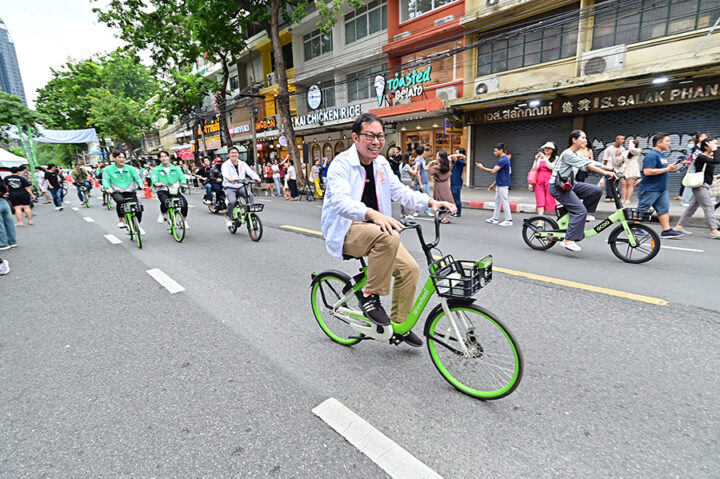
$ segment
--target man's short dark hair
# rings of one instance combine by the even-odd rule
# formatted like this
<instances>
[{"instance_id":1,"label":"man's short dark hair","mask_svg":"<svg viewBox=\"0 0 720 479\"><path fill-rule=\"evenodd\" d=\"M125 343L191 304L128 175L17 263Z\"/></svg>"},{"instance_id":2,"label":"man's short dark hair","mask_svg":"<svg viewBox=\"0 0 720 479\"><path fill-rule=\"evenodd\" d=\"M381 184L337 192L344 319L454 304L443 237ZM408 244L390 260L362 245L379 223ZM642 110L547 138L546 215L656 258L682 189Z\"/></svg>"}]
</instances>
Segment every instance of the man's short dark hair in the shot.
<instances>
[{"instance_id":1,"label":"man's short dark hair","mask_svg":"<svg viewBox=\"0 0 720 479\"><path fill-rule=\"evenodd\" d=\"M498 143L493 147L496 149L500 150L504 152L505 151L505 147L504 143Z\"/></svg>"},{"instance_id":2,"label":"man's short dark hair","mask_svg":"<svg viewBox=\"0 0 720 479\"><path fill-rule=\"evenodd\" d=\"M666 137L667 137L671 136L667 133L661 132L655 134L652 138L652 146L655 147L659 141L660 141Z\"/></svg>"},{"instance_id":3,"label":"man's short dark hair","mask_svg":"<svg viewBox=\"0 0 720 479\"><path fill-rule=\"evenodd\" d=\"M461 147L457 149L458 153L464 155L466 155L466 151L465 148Z\"/></svg>"},{"instance_id":4,"label":"man's short dark hair","mask_svg":"<svg viewBox=\"0 0 720 479\"><path fill-rule=\"evenodd\" d=\"M26 170L27 170L27 165L19 165L18 167L18 171L22 172Z\"/></svg>"},{"instance_id":5,"label":"man's short dark hair","mask_svg":"<svg viewBox=\"0 0 720 479\"><path fill-rule=\"evenodd\" d=\"M14 166L10 168L10 170L11 174L15 174L19 171L18 167L14 167Z\"/></svg>"},{"instance_id":6,"label":"man's short dark hair","mask_svg":"<svg viewBox=\"0 0 720 479\"><path fill-rule=\"evenodd\" d=\"M376 115L371 113L363 113L356 119L352 127L352 132L359 135L362 131L363 125L368 124L374 122L379 122L382 126L383 124L382 120Z\"/></svg>"},{"instance_id":7,"label":"man's short dark hair","mask_svg":"<svg viewBox=\"0 0 720 479\"><path fill-rule=\"evenodd\" d=\"M415 153L419 156L423 154L425 150L424 146L420 145L416 147L415 148Z\"/></svg>"}]
</instances>

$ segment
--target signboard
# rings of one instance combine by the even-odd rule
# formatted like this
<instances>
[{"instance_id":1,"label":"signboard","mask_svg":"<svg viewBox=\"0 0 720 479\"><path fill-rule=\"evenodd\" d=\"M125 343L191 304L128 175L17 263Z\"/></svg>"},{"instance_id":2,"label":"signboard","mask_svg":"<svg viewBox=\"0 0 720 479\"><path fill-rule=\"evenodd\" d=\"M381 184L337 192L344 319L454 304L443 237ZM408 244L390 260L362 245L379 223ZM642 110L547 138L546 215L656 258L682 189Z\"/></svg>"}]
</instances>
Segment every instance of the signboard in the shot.
<instances>
[{"instance_id":1,"label":"signboard","mask_svg":"<svg viewBox=\"0 0 720 479\"><path fill-rule=\"evenodd\" d=\"M386 84L385 75L377 75L374 80L374 84L377 96L378 105L382 105L382 101L385 94Z\"/></svg>"},{"instance_id":2,"label":"signboard","mask_svg":"<svg viewBox=\"0 0 720 479\"><path fill-rule=\"evenodd\" d=\"M256 132L258 133L270 130L278 129L277 128L276 118L273 116L260 121L256 122Z\"/></svg>"},{"instance_id":3,"label":"signboard","mask_svg":"<svg viewBox=\"0 0 720 479\"><path fill-rule=\"evenodd\" d=\"M507 106L475 112L470 115L470 121L474 122L489 123L528 118L581 115L606 111L616 111L648 106L657 106L678 104L706 100L720 99L720 80L715 78L710 80L697 80L687 84L627 89L608 92L606 91L587 95L558 98L548 103L533 107L525 105Z\"/></svg>"},{"instance_id":4,"label":"signboard","mask_svg":"<svg viewBox=\"0 0 720 479\"><path fill-rule=\"evenodd\" d=\"M213 121L206 123L206 124L204 128L204 132L206 135L211 133L215 133L220 131L220 125L218 120L213 120Z\"/></svg>"},{"instance_id":5,"label":"signboard","mask_svg":"<svg viewBox=\"0 0 720 479\"><path fill-rule=\"evenodd\" d=\"M310 125L322 125L325 123L338 120L348 119L353 119L362 113L362 109L360 104L345 107L313 112L300 116L292 118L294 128Z\"/></svg>"},{"instance_id":6,"label":"signboard","mask_svg":"<svg viewBox=\"0 0 720 479\"><path fill-rule=\"evenodd\" d=\"M288 139L284 136L281 136L278 138L278 142L281 146L286 147L288 143L287 140Z\"/></svg>"},{"instance_id":7,"label":"signboard","mask_svg":"<svg viewBox=\"0 0 720 479\"><path fill-rule=\"evenodd\" d=\"M262 151L263 150L263 146L262 143L257 143L256 146L258 152Z\"/></svg>"},{"instance_id":8,"label":"signboard","mask_svg":"<svg viewBox=\"0 0 720 479\"><path fill-rule=\"evenodd\" d=\"M230 128L230 133L231 135L235 135L245 133L249 133L251 130L249 121L240 125L236 126Z\"/></svg>"},{"instance_id":9,"label":"signboard","mask_svg":"<svg viewBox=\"0 0 720 479\"><path fill-rule=\"evenodd\" d=\"M307 92L307 98L308 106L313 110L317 109L320 105L322 101L322 92L318 85L311 85Z\"/></svg>"},{"instance_id":10,"label":"signboard","mask_svg":"<svg viewBox=\"0 0 720 479\"><path fill-rule=\"evenodd\" d=\"M395 73L395 77L387 80L387 87L389 92L394 93L395 100L405 99L421 95L424 92L423 83L430 81L430 77L432 66L428 65L424 71L413 70L412 72L402 76L398 73Z\"/></svg>"},{"instance_id":11,"label":"signboard","mask_svg":"<svg viewBox=\"0 0 720 479\"><path fill-rule=\"evenodd\" d=\"M191 148L184 148L186 149L182 149L175 152L176 156L184 160L194 159L194 156Z\"/></svg>"},{"instance_id":12,"label":"signboard","mask_svg":"<svg viewBox=\"0 0 720 479\"><path fill-rule=\"evenodd\" d=\"M463 122L459 120L444 118L444 135L462 135L463 131Z\"/></svg>"},{"instance_id":13,"label":"signboard","mask_svg":"<svg viewBox=\"0 0 720 479\"><path fill-rule=\"evenodd\" d=\"M219 135L218 135L210 137L206 137L205 141L206 145L206 149L216 149L221 147L221 140Z\"/></svg>"}]
</instances>

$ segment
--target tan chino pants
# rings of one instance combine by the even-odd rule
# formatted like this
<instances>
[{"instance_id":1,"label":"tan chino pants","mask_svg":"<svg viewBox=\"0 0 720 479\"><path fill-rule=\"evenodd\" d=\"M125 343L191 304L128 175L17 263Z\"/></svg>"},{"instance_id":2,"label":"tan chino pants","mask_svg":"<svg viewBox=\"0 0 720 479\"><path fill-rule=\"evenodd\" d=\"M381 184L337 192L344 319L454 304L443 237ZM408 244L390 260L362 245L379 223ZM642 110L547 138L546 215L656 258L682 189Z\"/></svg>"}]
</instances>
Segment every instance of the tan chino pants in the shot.
<instances>
[{"instance_id":1,"label":"tan chino pants","mask_svg":"<svg viewBox=\"0 0 720 479\"><path fill-rule=\"evenodd\" d=\"M399 235L391 235L382 231L379 226L371 223L353 222L345 238L343 249L344 254L357 257L368 256L368 278L365 291L382 296L390 295L391 277L394 277L392 307L390 316L392 321L396 323L404 322L411 310L419 276L419 268L417 263L402 244Z\"/></svg>"}]
</instances>

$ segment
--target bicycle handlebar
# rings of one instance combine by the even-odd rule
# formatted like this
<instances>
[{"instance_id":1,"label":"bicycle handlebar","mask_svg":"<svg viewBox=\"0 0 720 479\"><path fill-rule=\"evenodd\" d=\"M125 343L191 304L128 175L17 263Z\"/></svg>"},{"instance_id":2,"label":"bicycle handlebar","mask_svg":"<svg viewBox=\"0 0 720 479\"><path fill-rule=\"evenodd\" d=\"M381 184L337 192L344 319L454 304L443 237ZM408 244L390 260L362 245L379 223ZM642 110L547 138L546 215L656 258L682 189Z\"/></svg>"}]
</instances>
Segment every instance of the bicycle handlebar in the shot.
<instances>
[{"instance_id":1,"label":"bicycle handlebar","mask_svg":"<svg viewBox=\"0 0 720 479\"><path fill-rule=\"evenodd\" d=\"M415 221L402 219L399 221L406 227L400 232L410 229L415 229L418 235L419 241L429 264L433 263L434 259L432 255L432 249L436 248L439 243L440 237L440 228L441 220L440 222L441 215L446 215L450 213L450 210L444 208L440 208L434 212L435 238L431 243L425 243L421 225Z\"/></svg>"}]
</instances>

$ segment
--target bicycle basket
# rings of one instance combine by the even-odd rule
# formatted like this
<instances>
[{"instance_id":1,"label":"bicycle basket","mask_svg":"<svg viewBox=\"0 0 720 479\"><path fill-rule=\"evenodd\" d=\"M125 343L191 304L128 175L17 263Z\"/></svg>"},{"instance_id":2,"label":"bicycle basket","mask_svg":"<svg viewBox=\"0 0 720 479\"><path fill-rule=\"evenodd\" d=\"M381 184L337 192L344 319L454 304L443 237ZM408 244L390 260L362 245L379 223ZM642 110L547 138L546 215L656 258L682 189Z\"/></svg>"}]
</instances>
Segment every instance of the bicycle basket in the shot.
<instances>
[{"instance_id":1,"label":"bicycle basket","mask_svg":"<svg viewBox=\"0 0 720 479\"><path fill-rule=\"evenodd\" d=\"M141 203L133 202L125 202L120 205L120 208L123 213L128 213L141 212L145 209Z\"/></svg>"},{"instance_id":2,"label":"bicycle basket","mask_svg":"<svg viewBox=\"0 0 720 479\"><path fill-rule=\"evenodd\" d=\"M264 204L260 203L256 203L254 204L244 205L243 208L245 212L259 212L263 211L264 208Z\"/></svg>"},{"instance_id":3,"label":"bicycle basket","mask_svg":"<svg viewBox=\"0 0 720 479\"><path fill-rule=\"evenodd\" d=\"M651 221L652 215L651 211L644 210L640 210L636 208L624 208L623 211L625 216L627 220L633 220L638 221L647 222Z\"/></svg>"},{"instance_id":4,"label":"bicycle basket","mask_svg":"<svg viewBox=\"0 0 720 479\"><path fill-rule=\"evenodd\" d=\"M455 260L452 256L448 255L437 261L430 266L430 274L439 296L451 298L464 298L471 297L492 280L492 256L489 255L475 262L471 261Z\"/></svg>"},{"instance_id":5,"label":"bicycle basket","mask_svg":"<svg viewBox=\"0 0 720 479\"><path fill-rule=\"evenodd\" d=\"M183 200L180 198L172 198L172 197L168 199L167 203L168 207L175 208L180 208L185 205L184 204Z\"/></svg>"}]
</instances>

